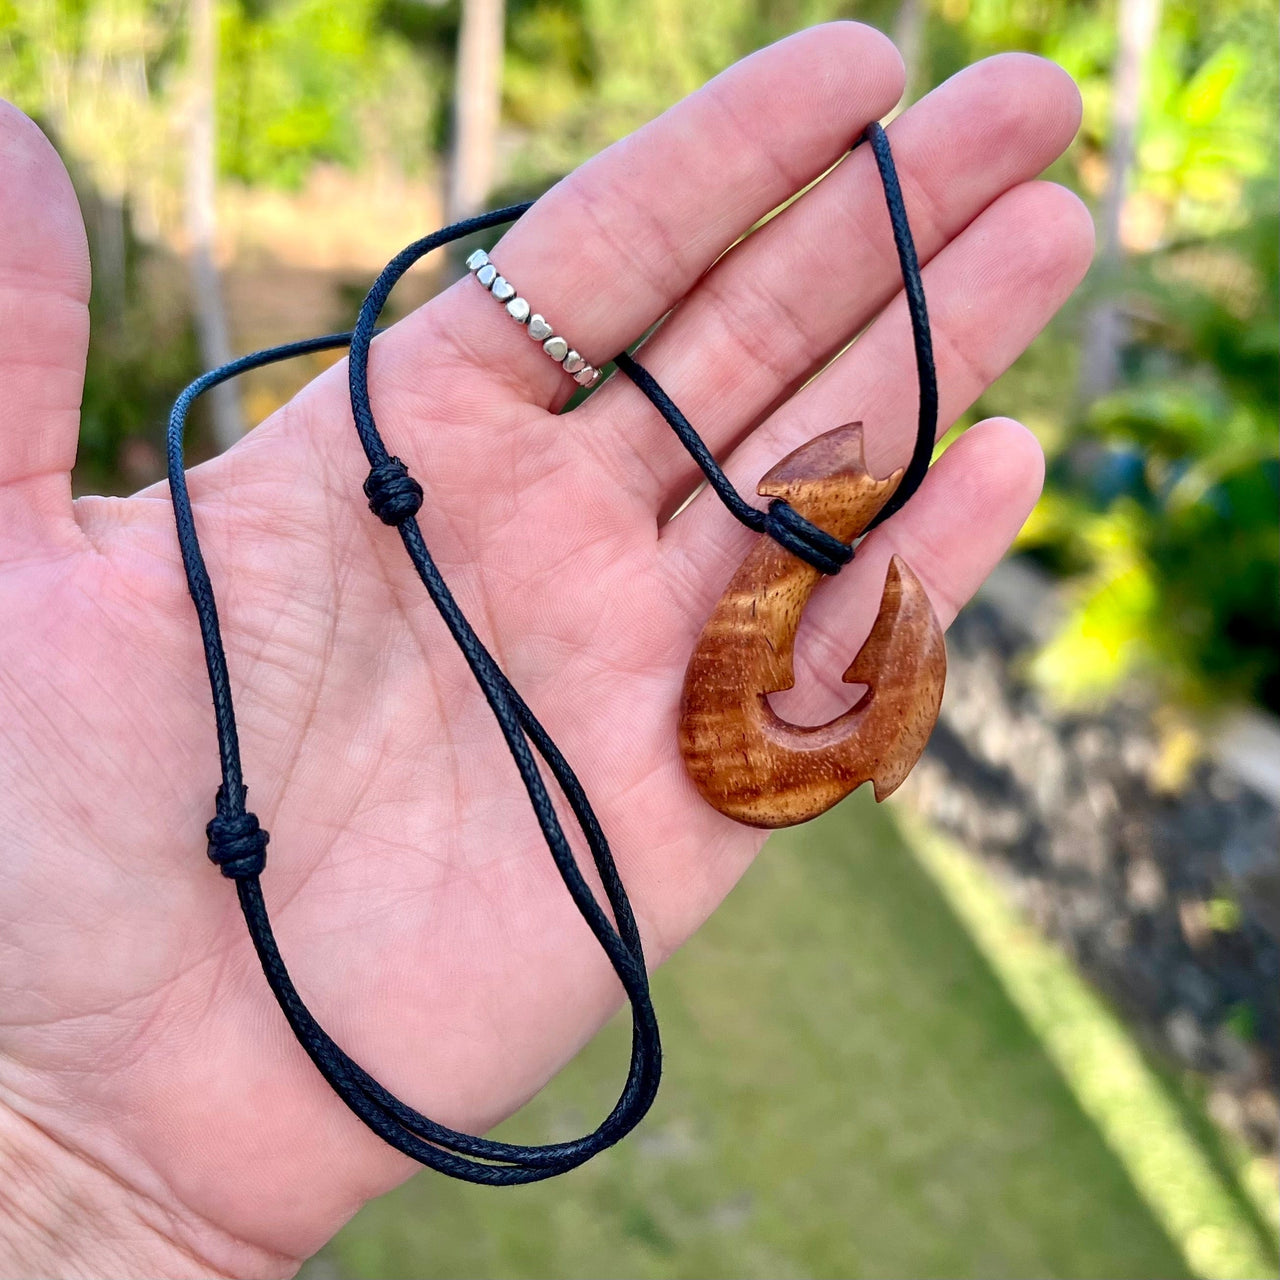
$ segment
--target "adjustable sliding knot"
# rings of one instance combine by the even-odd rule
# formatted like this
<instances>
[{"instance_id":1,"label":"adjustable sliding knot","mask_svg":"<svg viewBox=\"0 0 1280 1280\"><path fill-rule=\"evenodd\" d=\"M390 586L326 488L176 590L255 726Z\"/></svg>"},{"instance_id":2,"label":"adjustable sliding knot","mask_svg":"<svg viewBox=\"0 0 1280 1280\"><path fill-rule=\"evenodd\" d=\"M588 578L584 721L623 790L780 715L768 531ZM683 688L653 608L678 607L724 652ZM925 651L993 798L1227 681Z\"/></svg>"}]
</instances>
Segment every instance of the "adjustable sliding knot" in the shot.
<instances>
[{"instance_id":1,"label":"adjustable sliding knot","mask_svg":"<svg viewBox=\"0 0 1280 1280\"><path fill-rule=\"evenodd\" d=\"M405 464L398 457L388 457L372 467L363 485L370 509L387 526L399 526L416 515L423 504L424 492L420 484L411 477Z\"/></svg>"},{"instance_id":2,"label":"adjustable sliding knot","mask_svg":"<svg viewBox=\"0 0 1280 1280\"><path fill-rule=\"evenodd\" d=\"M834 575L853 559L853 548L806 519L783 499L775 499L770 504L761 530L786 550L825 575Z\"/></svg>"},{"instance_id":3,"label":"adjustable sliding knot","mask_svg":"<svg viewBox=\"0 0 1280 1280\"><path fill-rule=\"evenodd\" d=\"M269 839L268 832L261 828L257 816L250 812L226 814L220 812L207 824L208 856L220 869L223 876L234 879L259 876L264 869L266 850Z\"/></svg>"}]
</instances>

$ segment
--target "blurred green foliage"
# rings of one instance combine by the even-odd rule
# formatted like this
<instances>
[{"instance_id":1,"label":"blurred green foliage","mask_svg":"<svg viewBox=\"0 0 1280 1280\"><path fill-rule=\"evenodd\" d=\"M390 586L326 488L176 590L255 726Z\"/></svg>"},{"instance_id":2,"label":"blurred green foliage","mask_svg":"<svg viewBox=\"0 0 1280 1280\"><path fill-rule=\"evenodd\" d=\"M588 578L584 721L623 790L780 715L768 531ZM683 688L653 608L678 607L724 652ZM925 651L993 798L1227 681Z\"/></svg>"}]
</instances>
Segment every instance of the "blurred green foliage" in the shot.
<instances>
[{"instance_id":1,"label":"blurred green foliage","mask_svg":"<svg viewBox=\"0 0 1280 1280\"><path fill-rule=\"evenodd\" d=\"M654 0L630 5L619 0L581 0L563 5L543 0L513 0L504 88L508 117L525 129L511 179L526 188L538 189L697 88L733 61L803 26L835 18L855 16L878 26L891 26L897 5L883 0L844 5L838 0L759 0L749 5L737 0Z\"/></svg>"},{"instance_id":2,"label":"blurred green foliage","mask_svg":"<svg viewBox=\"0 0 1280 1280\"><path fill-rule=\"evenodd\" d=\"M381 0L292 0L288 3L246 0L221 9L219 108L220 165L227 176L243 182L299 187L316 162L333 162L353 167L379 162L416 175L429 166L429 141L445 108L441 93L430 91L430 78L410 43L387 30Z\"/></svg>"},{"instance_id":3,"label":"blurred green foliage","mask_svg":"<svg viewBox=\"0 0 1280 1280\"><path fill-rule=\"evenodd\" d=\"M1280 95L1274 0L1167 0L1147 62L1141 124L1124 221L1127 252L1119 269L1096 269L1081 296L977 408L1027 419L1050 452L1049 491L1022 540L1025 551L1069 580L1074 608L1037 665L1045 681L1065 697L1089 697L1138 672L1181 699L1253 698L1280 709L1280 605L1277 590L1277 100ZM119 210L131 228L122 252L103 251L100 219L89 219L96 268L117 274L95 297L95 333L82 453L86 477L109 478L132 434L156 429L156 408L193 369L190 335L140 295L138 262L172 240L180 206L185 43L181 0L0 0L0 89L43 121L69 156L80 188ZM218 102L221 168L226 182L297 189L318 162L433 176L446 149L459 0L221 0ZM508 0L504 91L504 194L533 194L742 55L808 22L853 16L891 31L909 7L892 0L647 0ZM923 92L974 59L1008 48L1035 51L1061 62L1081 84L1085 119L1078 143L1052 174L1096 202L1106 180L1119 0L919 0L920 52L911 82ZM1094 306L1115 304L1128 319L1119 386L1091 404L1078 394L1077 354Z\"/></svg>"},{"instance_id":4,"label":"blurred green foliage","mask_svg":"<svg viewBox=\"0 0 1280 1280\"><path fill-rule=\"evenodd\" d=\"M1243 226L1160 250L1133 263L1127 287L1147 305L1138 337L1128 352L1128 376L1124 387L1094 404L1055 456L1047 494L1023 538L1046 562L1074 577L1077 602L1063 629L1037 660L1044 682L1068 695L1101 691L1134 669L1160 673L1168 689L1190 699L1218 696L1252 697L1280 709L1280 617L1277 511L1277 245L1280 228L1268 183L1245 198L1253 214Z\"/></svg>"},{"instance_id":5,"label":"blurred green foliage","mask_svg":"<svg viewBox=\"0 0 1280 1280\"><path fill-rule=\"evenodd\" d=\"M1131 253L1119 271L1094 271L1083 300L1115 299L1132 319L1119 388L1091 405L1056 410L1048 439L1051 462L1046 496L1024 536L1023 545L1074 583L1074 609L1036 665L1045 684L1067 698L1101 693L1134 671L1155 677L1164 692L1195 700L1251 697L1280 710L1280 622L1277 445L1280 386L1278 358L1276 161L1278 80L1274 5L1238 3L1214 5L1169 4L1149 64L1131 201L1146 246ZM1106 140L1110 48L1101 29L1079 22L1047 49L1074 73L1085 95L1085 122L1075 168L1080 176ZM1071 369L1069 350L1088 311L1080 307L1041 340ZM1073 404L1071 383L1038 366L1061 406ZM997 386L983 404L1019 414Z\"/></svg>"}]
</instances>

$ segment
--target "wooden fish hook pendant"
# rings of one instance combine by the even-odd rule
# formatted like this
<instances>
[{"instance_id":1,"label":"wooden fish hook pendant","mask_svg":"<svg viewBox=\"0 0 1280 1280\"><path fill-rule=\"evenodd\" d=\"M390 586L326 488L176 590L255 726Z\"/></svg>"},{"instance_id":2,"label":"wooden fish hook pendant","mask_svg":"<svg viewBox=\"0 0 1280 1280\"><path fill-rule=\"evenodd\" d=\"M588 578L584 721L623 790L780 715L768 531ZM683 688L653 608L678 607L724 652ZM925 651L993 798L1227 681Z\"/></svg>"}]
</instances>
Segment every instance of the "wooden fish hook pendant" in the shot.
<instances>
[{"instance_id":1,"label":"wooden fish hook pendant","mask_svg":"<svg viewBox=\"0 0 1280 1280\"><path fill-rule=\"evenodd\" d=\"M766 695L793 687L793 646L801 614L822 574L763 534L733 577L704 628L686 672L679 737L687 768L703 797L718 810L743 823L770 828L793 825L820 815L864 781L871 781L878 801L898 788L920 756L938 715L945 677L946 656L942 630L920 580L898 556L892 557L875 626L842 679L868 686L859 703L824 726L796 726L775 715ZM758 494L783 499L814 524L846 543L865 528L899 485L901 470L882 480L870 476L864 464L861 423L831 430L793 452L763 477Z\"/></svg>"}]
</instances>

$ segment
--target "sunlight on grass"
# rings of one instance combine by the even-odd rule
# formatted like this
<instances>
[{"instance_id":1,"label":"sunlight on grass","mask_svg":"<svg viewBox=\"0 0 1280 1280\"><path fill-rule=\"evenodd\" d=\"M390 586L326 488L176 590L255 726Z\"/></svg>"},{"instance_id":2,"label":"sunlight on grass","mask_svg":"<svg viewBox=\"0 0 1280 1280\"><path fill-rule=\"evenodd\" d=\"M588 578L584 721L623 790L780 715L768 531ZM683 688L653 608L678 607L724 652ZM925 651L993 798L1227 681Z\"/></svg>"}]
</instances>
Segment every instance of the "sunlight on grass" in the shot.
<instances>
[{"instance_id":1,"label":"sunlight on grass","mask_svg":"<svg viewBox=\"0 0 1280 1280\"><path fill-rule=\"evenodd\" d=\"M1261 1180L1242 1152L1234 1152L1238 1185L1228 1184L1187 1126L1171 1091L1145 1061L1129 1033L1103 1000L1080 979L1068 960L1017 917L982 867L953 845L912 822L910 843L1069 1085L1084 1110L1125 1167L1141 1195L1183 1253L1189 1267L1207 1280L1250 1280L1276 1274L1277 1244L1273 1236L1263 1245L1258 1228L1239 1202L1242 1191L1258 1198ZM1254 1210L1264 1221L1274 1214L1274 1185Z\"/></svg>"},{"instance_id":2,"label":"sunlight on grass","mask_svg":"<svg viewBox=\"0 0 1280 1280\"><path fill-rule=\"evenodd\" d=\"M663 1023L667 1073L655 1108L637 1134L582 1169L547 1184L495 1192L425 1174L368 1206L305 1273L311 1277L655 1278L910 1277L1164 1280L1195 1275L1187 1256L1248 1262L1261 1256L1181 1130L1177 1115L1151 1110L1140 1133L1158 1157L1150 1173L1205 1201L1194 1213L1169 1216L1120 1150L1057 1063L1083 1051L1047 1048L1012 994L1005 968L1024 958L1040 986L1045 966L1033 949L990 955L991 909L974 910L988 922L981 951L960 919L960 908L905 846L892 813L857 795L819 822L777 836L714 920L655 977L655 998ZM626 1064L626 1027L618 1020L501 1133L512 1140L545 1141L582 1133L608 1111ZM1055 1017L1077 1029L1091 1024L1068 1017L1078 988L1055 978ZM1128 1107L1131 1085L1098 1080ZM1125 1070L1124 1034L1116 1027L1115 1061ZM1199 1169L1190 1183L1171 1163ZM1189 1241L1200 1226L1222 1234Z\"/></svg>"}]
</instances>

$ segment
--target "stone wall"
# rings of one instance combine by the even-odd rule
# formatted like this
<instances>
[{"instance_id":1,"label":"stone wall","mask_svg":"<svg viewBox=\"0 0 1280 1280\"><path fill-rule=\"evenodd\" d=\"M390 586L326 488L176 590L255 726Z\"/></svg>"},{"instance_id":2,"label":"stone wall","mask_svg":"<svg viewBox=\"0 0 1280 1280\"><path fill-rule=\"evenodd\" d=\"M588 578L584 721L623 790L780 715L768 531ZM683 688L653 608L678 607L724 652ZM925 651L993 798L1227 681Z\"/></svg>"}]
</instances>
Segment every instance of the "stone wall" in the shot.
<instances>
[{"instance_id":1,"label":"stone wall","mask_svg":"<svg viewBox=\"0 0 1280 1280\"><path fill-rule=\"evenodd\" d=\"M1207 1077L1214 1116L1258 1146L1274 1149L1280 1122L1274 1088L1280 1077L1280 800L1267 786L1280 734L1254 731L1245 751L1206 751L1171 787L1151 702L1131 691L1096 713L1063 712L1019 674L1054 611L1052 591L1035 572L1015 563L1004 567L948 633L948 690L934 737L909 786L928 819L989 862L1027 915L1071 953L1085 973L1116 1003L1156 1054Z\"/></svg>"}]
</instances>

